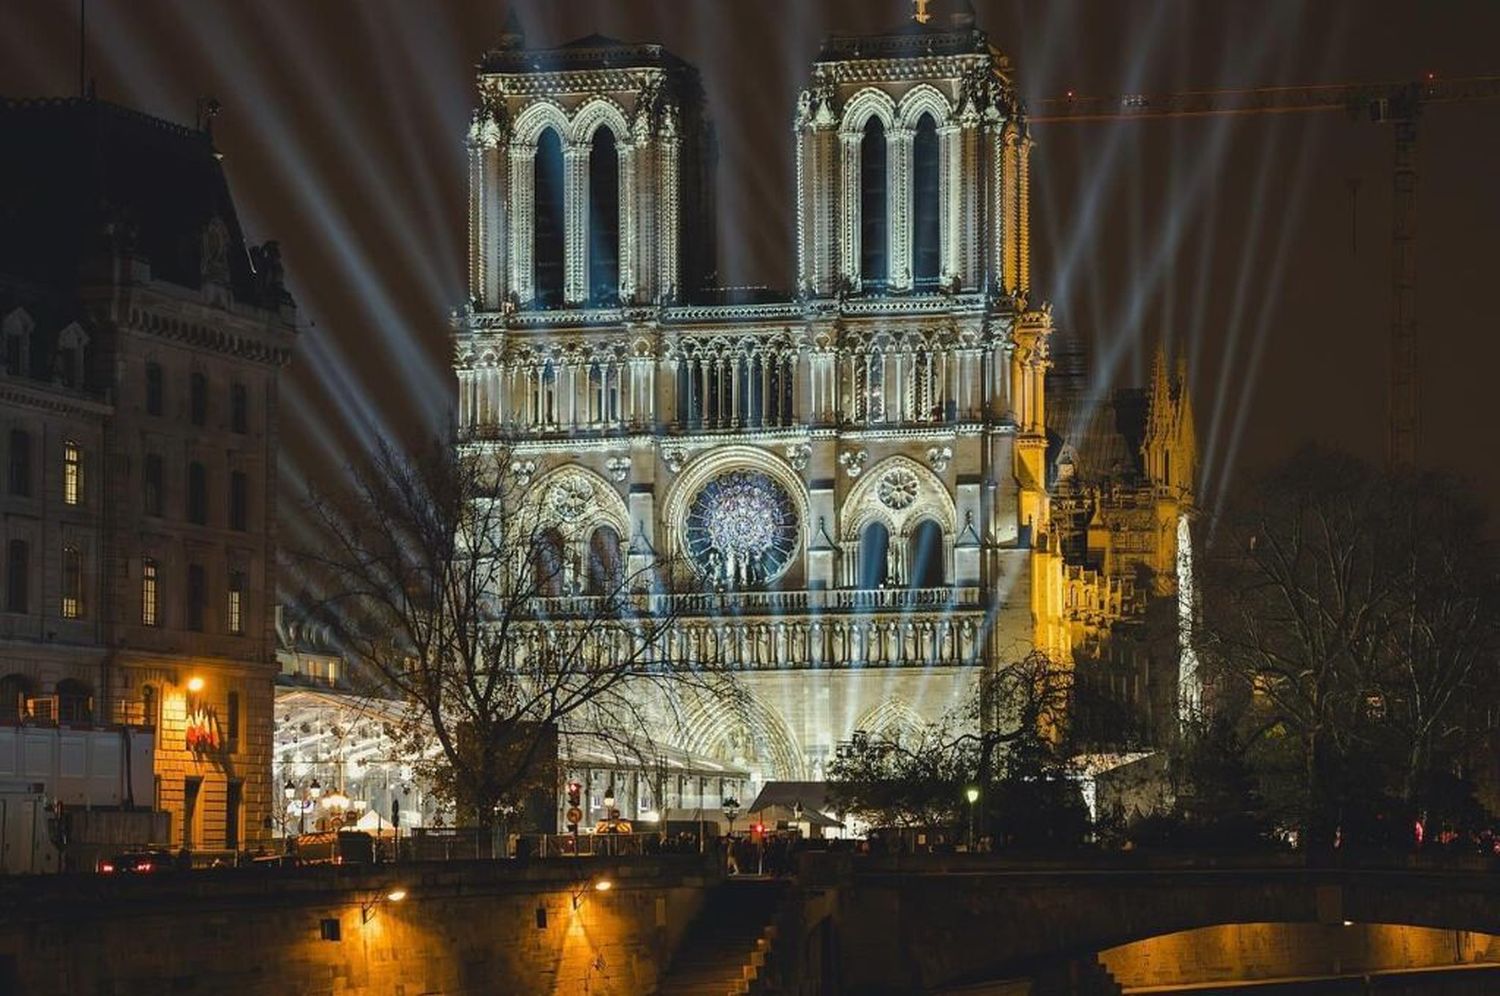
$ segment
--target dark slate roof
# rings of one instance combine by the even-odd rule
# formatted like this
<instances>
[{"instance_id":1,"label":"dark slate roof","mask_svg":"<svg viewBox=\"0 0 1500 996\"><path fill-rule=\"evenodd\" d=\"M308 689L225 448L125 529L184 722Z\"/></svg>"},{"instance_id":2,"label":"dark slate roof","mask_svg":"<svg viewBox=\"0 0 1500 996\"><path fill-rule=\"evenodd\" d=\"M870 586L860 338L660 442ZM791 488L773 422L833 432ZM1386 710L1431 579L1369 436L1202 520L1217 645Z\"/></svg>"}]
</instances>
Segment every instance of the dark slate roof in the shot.
<instances>
[{"instance_id":1,"label":"dark slate roof","mask_svg":"<svg viewBox=\"0 0 1500 996\"><path fill-rule=\"evenodd\" d=\"M0 204L0 270L57 287L75 283L82 262L112 242L129 241L151 264L153 276L187 288L199 288L203 231L217 214L228 231L227 259L231 288L237 301L273 308L278 304L256 279L222 166L207 132L185 127L97 99L0 100Z\"/></svg>"},{"instance_id":2,"label":"dark slate roof","mask_svg":"<svg viewBox=\"0 0 1500 996\"><path fill-rule=\"evenodd\" d=\"M583 70L657 67L670 70L692 70L690 64L660 45L652 43L633 43L594 33L551 48L524 48L524 35L516 33L507 35L502 45L486 53L480 63L481 71L487 73L521 73L542 71L553 72Z\"/></svg>"},{"instance_id":3,"label":"dark slate roof","mask_svg":"<svg viewBox=\"0 0 1500 996\"><path fill-rule=\"evenodd\" d=\"M927 7L929 17L925 25L909 17L898 27L882 34L854 36L831 35L824 43L819 53L819 61L836 61L861 58L907 58L938 55L957 55L987 52L988 41L985 33L975 28L974 10L969 0L929 0Z\"/></svg>"},{"instance_id":4,"label":"dark slate roof","mask_svg":"<svg viewBox=\"0 0 1500 996\"><path fill-rule=\"evenodd\" d=\"M1081 482L1103 483L1111 480L1123 484L1137 483L1145 474L1141 447L1144 440L1149 403L1146 391L1140 388L1096 389L1089 381L1089 352L1081 337L1067 330L1054 331L1050 348L1052 366L1047 375L1048 466L1055 469L1065 443L1073 449L1075 477Z\"/></svg>"}]
</instances>

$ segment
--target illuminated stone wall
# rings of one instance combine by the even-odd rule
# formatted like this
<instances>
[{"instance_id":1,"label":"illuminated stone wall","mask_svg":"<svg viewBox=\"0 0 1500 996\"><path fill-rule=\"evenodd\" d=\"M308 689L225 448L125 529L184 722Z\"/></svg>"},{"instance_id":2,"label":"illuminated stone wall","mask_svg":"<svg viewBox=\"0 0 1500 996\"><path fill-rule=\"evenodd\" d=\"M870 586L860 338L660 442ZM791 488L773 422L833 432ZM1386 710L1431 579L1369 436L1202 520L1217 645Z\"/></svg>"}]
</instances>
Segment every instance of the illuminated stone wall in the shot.
<instances>
[{"instance_id":1,"label":"illuminated stone wall","mask_svg":"<svg viewBox=\"0 0 1500 996\"><path fill-rule=\"evenodd\" d=\"M767 778L819 778L829 750L886 702L905 724L933 723L963 700L978 672L1040 648L1064 662L1127 612L1120 579L1067 562L1053 534L1046 388L1053 331L1050 309L1029 304L1029 130L1008 63L965 16L886 35L828 40L794 109L796 164L796 294L739 296L695 285L686 274L698 233L683 221L712 218L711 175L692 165L712 130L700 115L696 73L659 47L592 38L555 49L529 49L515 30L482 62L470 139L470 306L453 323L459 428L467 444L502 455L513 491L528 508L553 509L562 582L545 616L566 621L573 599L590 597L593 551L614 548L633 575L667 564L689 566L671 656L740 668L777 762L735 755ZM567 163L560 182L565 294L541 295L535 253L558 250L539 214L544 137L556 134ZM883 131L884 270L861 274L865 194L861 147L873 122ZM619 178L618 214L600 220L588 177L601 128L612 132ZM598 234L615 232L619 295L589 295L583 286ZM744 723L726 719L722 730L679 733L688 749L745 740Z\"/></svg>"},{"instance_id":2,"label":"illuminated stone wall","mask_svg":"<svg viewBox=\"0 0 1500 996\"><path fill-rule=\"evenodd\" d=\"M1472 964L1500 964L1500 937L1487 934L1395 925L1285 924L1250 923L1207 927L1137 942L1103 952L1098 958L1122 987L1178 986L1297 977L1344 975Z\"/></svg>"},{"instance_id":3,"label":"illuminated stone wall","mask_svg":"<svg viewBox=\"0 0 1500 996\"><path fill-rule=\"evenodd\" d=\"M332 991L357 996L440 992L628 995L650 992L702 902L705 882L696 859L636 859L630 867L610 868L590 861L517 867L506 862L285 871L201 872L178 878L89 880L85 899L80 882L48 878L6 894L0 904L0 991L25 993L144 992L267 994ZM339 940L321 939L326 920L336 921ZM408 894L399 903L381 899L399 884ZM603 876L614 885L607 893L590 888Z\"/></svg>"}]
</instances>

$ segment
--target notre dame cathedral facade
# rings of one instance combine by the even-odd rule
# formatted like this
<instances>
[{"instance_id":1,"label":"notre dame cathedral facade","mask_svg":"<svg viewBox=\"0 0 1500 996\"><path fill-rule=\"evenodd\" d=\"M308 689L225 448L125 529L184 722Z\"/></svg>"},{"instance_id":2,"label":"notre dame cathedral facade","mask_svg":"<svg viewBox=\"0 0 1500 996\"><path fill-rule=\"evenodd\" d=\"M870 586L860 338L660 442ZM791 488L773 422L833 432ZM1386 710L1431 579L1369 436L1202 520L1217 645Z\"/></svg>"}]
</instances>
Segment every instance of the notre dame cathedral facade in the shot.
<instances>
[{"instance_id":1,"label":"notre dame cathedral facade","mask_svg":"<svg viewBox=\"0 0 1500 996\"><path fill-rule=\"evenodd\" d=\"M1132 437L1113 428L1130 397L1089 402L1079 384L1052 378L1052 315L1032 298L1029 195L1033 138L1008 63L964 12L926 15L885 35L827 40L794 107L796 292L772 300L714 289L714 140L697 71L661 47L593 36L553 49L530 48L514 25L482 62L469 142L471 306L454 323L459 422L466 441L504 452L516 487L558 513L551 556L564 566L557 595L588 595L605 569L645 569L664 557L691 565L699 591L676 594L682 614L671 637L686 657L714 655L736 665L750 708L701 699L671 736L677 748L740 765L754 780L820 778L828 756L856 730L882 734L923 726L971 700L981 670L1038 648L1068 662L1139 608L1138 564L1157 569L1159 593L1173 591L1180 518L1190 499L1194 453L1185 387L1160 367ZM1068 425L1048 416L1049 383L1069 394Z\"/></svg>"}]
</instances>

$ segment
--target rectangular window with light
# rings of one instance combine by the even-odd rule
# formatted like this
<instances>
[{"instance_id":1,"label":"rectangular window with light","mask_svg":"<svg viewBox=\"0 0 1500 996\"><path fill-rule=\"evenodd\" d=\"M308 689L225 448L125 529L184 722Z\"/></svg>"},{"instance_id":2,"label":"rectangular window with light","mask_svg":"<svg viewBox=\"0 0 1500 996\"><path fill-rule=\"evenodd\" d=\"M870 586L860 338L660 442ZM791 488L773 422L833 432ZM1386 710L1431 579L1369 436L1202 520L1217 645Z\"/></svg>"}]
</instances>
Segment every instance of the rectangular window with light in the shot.
<instances>
[{"instance_id":1,"label":"rectangular window with light","mask_svg":"<svg viewBox=\"0 0 1500 996\"><path fill-rule=\"evenodd\" d=\"M228 594L227 617L228 631L233 634L243 635L243 602L245 583L245 576L243 572L231 571L228 580Z\"/></svg>"},{"instance_id":2,"label":"rectangular window with light","mask_svg":"<svg viewBox=\"0 0 1500 996\"><path fill-rule=\"evenodd\" d=\"M69 545L64 548L62 559L62 587L61 616L66 619L77 619L82 617L83 610L82 599L82 559L80 550L75 546Z\"/></svg>"},{"instance_id":3,"label":"rectangular window with light","mask_svg":"<svg viewBox=\"0 0 1500 996\"><path fill-rule=\"evenodd\" d=\"M143 560L141 588L142 606L141 623L146 626L159 626L159 618L158 566L154 559L147 558Z\"/></svg>"},{"instance_id":4,"label":"rectangular window with light","mask_svg":"<svg viewBox=\"0 0 1500 996\"><path fill-rule=\"evenodd\" d=\"M64 467L63 496L66 505L79 505L82 499L83 473L81 451L77 443L70 441L64 443L63 451Z\"/></svg>"}]
</instances>

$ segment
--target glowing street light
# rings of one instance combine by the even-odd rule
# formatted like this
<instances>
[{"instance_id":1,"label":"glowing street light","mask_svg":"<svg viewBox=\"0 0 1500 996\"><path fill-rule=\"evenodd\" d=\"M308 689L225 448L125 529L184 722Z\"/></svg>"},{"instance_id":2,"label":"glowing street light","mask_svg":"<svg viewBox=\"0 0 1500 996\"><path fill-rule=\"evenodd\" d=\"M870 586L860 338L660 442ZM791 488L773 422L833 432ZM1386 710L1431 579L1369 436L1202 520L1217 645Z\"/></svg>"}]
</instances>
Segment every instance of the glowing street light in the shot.
<instances>
[{"instance_id":1,"label":"glowing street light","mask_svg":"<svg viewBox=\"0 0 1500 996\"><path fill-rule=\"evenodd\" d=\"M188 681L186 687L189 692L196 694L202 691L204 687L204 679L200 676L193 676Z\"/></svg>"},{"instance_id":2,"label":"glowing street light","mask_svg":"<svg viewBox=\"0 0 1500 996\"><path fill-rule=\"evenodd\" d=\"M977 786L969 786L964 792L969 805L968 849L972 854L975 844L974 834L975 818L975 806L980 793Z\"/></svg>"}]
</instances>

